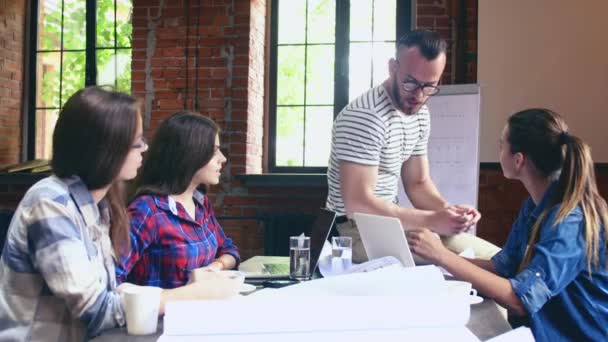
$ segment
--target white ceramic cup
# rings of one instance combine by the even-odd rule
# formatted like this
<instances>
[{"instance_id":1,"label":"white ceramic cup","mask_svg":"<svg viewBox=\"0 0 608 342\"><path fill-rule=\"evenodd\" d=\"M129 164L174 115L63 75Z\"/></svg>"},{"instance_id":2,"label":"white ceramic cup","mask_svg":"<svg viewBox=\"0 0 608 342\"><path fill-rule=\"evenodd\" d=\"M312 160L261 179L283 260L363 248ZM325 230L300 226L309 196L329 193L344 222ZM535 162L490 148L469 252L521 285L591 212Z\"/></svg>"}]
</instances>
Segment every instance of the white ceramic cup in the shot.
<instances>
[{"instance_id":1,"label":"white ceramic cup","mask_svg":"<svg viewBox=\"0 0 608 342\"><path fill-rule=\"evenodd\" d=\"M448 293L451 294L461 296L476 296L477 294L477 290L472 288L472 284L468 282L462 281L453 280L451 281L447 281L447 283Z\"/></svg>"},{"instance_id":2,"label":"white ceramic cup","mask_svg":"<svg viewBox=\"0 0 608 342\"><path fill-rule=\"evenodd\" d=\"M156 333L157 327L160 304L160 297L162 289L158 287L142 286L133 286L124 289L122 293L127 325L127 331L129 335L147 335Z\"/></svg>"}]
</instances>

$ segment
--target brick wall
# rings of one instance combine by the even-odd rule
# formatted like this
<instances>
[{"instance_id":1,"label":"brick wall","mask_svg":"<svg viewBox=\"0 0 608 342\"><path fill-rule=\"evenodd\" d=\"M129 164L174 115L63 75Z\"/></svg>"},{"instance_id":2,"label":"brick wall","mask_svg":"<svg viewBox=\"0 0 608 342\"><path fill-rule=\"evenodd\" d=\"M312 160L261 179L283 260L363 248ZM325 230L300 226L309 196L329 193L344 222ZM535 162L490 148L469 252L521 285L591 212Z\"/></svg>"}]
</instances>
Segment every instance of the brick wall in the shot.
<instances>
[{"instance_id":1,"label":"brick wall","mask_svg":"<svg viewBox=\"0 0 608 342\"><path fill-rule=\"evenodd\" d=\"M134 0L133 73L132 82L134 94L145 101L146 133L149 137L160 121L173 112L184 108L195 109L213 118L223 129L222 144L229 161L222 176L221 184L210 190L217 215L228 217L221 222L227 233L241 249L244 258L263 252L264 231L257 217L275 213L313 214L324 203L327 192L326 187L246 187L234 177L241 173L261 173L263 152L264 74L264 28L266 24L266 0L203 0L199 10L197 0ZM478 229L479 236L501 245L526 194L520 183L505 180L495 165L480 168L479 207L483 217ZM13 41L5 48L9 37L18 36L23 43L23 31L10 34L4 32L11 27L22 27L26 1L0 0L0 103L21 98L21 72L6 72L6 55L19 54L8 66L20 65L22 47L16 48ZM418 0L417 25L436 29L447 39L451 38L450 14L455 0ZM14 208L29 184L7 185L0 180L0 208ZM476 0L467 0L467 48L473 57L476 52ZM10 133L19 132L20 119L19 102L7 111L8 106L0 105L0 131L11 123ZM0 133L0 165L16 161L19 153L19 138L14 138L14 149L10 149L10 158L3 149L6 135ZM602 167L598 176L602 195L608 196L608 168ZM474 58L465 59L467 82L476 82ZM445 81L449 83L456 73L450 64ZM2 95L6 84L16 87L9 95ZM189 1L190 8L187 12L185 6ZM198 28L196 22L200 12Z\"/></svg>"},{"instance_id":2,"label":"brick wall","mask_svg":"<svg viewBox=\"0 0 608 342\"><path fill-rule=\"evenodd\" d=\"M416 5L416 27L421 28L428 28L437 31L448 42L447 65L442 80L442 84L465 83L475 83L477 79L476 73L477 35L477 0L465 0L463 4L458 0L417 0Z\"/></svg>"},{"instance_id":3,"label":"brick wall","mask_svg":"<svg viewBox=\"0 0 608 342\"><path fill-rule=\"evenodd\" d=\"M13 164L19 161L21 146L21 102L23 87L23 70L25 19L25 0L0 0L0 166Z\"/></svg>"},{"instance_id":4,"label":"brick wall","mask_svg":"<svg viewBox=\"0 0 608 342\"><path fill-rule=\"evenodd\" d=\"M263 0L241 1L202 1L202 7L198 9L198 2L190 0L190 10L185 10L188 1L136 0L134 4L133 29L133 94L145 99L146 131L149 136L154 131L160 121L176 110L186 108L198 111L213 118L223 129L222 141L228 160L220 185L211 191L218 215L252 217L281 212L313 213L325 203L326 188L248 188L235 179L234 175L262 173L263 152L265 32L267 3ZM453 21L448 15L451 1L420 1L417 8L418 25L431 27L451 42ZM244 255L261 252L263 237L259 222L252 220L231 220L224 225L243 250ZM444 83L452 83L454 71L450 57ZM199 76L198 89L194 83Z\"/></svg>"},{"instance_id":5,"label":"brick wall","mask_svg":"<svg viewBox=\"0 0 608 342\"><path fill-rule=\"evenodd\" d=\"M238 1L192 1L136 0L134 4L133 23L133 94L145 100L145 120L147 136L152 135L160 121L172 113L185 108L203 113L217 122L222 129L221 143L228 160L220 185L212 189L211 194L218 216L259 216L270 210L280 211L287 208L276 204L285 202L286 198L274 197L269 192L247 189L234 179L234 175L248 173L261 173L263 152L266 0ZM246 219L242 220L226 220L225 226L227 233L235 239L245 257L263 251L263 236L259 221Z\"/></svg>"}]
</instances>

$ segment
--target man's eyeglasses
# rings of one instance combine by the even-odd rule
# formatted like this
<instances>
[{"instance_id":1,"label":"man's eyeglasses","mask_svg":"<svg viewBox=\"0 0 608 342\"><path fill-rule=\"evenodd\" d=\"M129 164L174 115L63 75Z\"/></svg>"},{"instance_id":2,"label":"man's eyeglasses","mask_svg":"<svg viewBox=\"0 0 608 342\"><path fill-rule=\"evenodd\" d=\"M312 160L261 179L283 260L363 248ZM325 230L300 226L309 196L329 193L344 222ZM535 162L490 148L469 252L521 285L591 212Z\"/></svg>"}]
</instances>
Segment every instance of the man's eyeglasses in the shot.
<instances>
[{"instance_id":1,"label":"man's eyeglasses","mask_svg":"<svg viewBox=\"0 0 608 342\"><path fill-rule=\"evenodd\" d=\"M142 135L131 147L131 148L136 149L146 149L148 146L146 139Z\"/></svg>"},{"instance_id":2,"label":"man's eyeglasses","mask_svg":"<svg viewBox=\"0 0 608 342\"><path fill-rule=\"evenodd\" d=\"M422 93L427 96L432 96L438 93L440 89L436 86L425 84L413 79L409 79L401 83L401 86L404 91L411 93L413 93L419 89L422 89Z\"/></svg>"}]
</instances>

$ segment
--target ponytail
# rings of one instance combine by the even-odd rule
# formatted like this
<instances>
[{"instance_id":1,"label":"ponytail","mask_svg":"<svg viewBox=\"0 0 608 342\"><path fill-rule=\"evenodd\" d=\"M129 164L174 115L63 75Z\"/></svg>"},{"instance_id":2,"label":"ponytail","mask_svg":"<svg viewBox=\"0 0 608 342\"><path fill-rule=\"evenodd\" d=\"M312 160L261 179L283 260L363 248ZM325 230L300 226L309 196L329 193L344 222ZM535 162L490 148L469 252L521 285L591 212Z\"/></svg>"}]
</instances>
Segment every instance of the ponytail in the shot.
<instances>
[{"instance_id":1,"label":"ponytail","mask_svg":"<svg viewBox=\"0 0 608 342\"><path fill-rule=\"evenodd\" d=\"M595 177L594 166L589 147L579 138L563 132L558 141L565 146L563 166L559 177L556 191L551 202L553 204L561 202L555 220L555 225L560 222L573 210L580 204L584 218L584 231L587 261L587 268L589 272L599 265L599 245L602 238L602 230L604 237L608 236L608 208L605 201L598 193ZM532 246L537 242L540 227L545 219L551 206L548 206L541 214L533 226L528 246ZM533 249L529 247L520 266L521 271L530 261Z\"/></svg>"},{"instance_id":2,"label":"ponytail","mask_svg":"<svg viewBox=\"0 0 608 342\"><path fill-rule=\"evenodd\" d=\"M568 133L567 126L559 114L544 108L526 109L513 115L508 119L508 134L507 138L511 147L511 153L521 152L529 158L540 173L549 179L557 179L557 187L546 209L542 212L532 228L528 245L529 247L520 266L520 270L527 266L531 258L534 244L538 241L540 228L547 217L549 209L559 203L559 207L554 224L558 224L579 205L582 209L584 217L584 234L586 247L587 267L589 272L599 265L600 242L608 237L608 207L605 200L599 195L595 178L594 165L589 147L579 138Z\"/></svg>"}]
</instances>

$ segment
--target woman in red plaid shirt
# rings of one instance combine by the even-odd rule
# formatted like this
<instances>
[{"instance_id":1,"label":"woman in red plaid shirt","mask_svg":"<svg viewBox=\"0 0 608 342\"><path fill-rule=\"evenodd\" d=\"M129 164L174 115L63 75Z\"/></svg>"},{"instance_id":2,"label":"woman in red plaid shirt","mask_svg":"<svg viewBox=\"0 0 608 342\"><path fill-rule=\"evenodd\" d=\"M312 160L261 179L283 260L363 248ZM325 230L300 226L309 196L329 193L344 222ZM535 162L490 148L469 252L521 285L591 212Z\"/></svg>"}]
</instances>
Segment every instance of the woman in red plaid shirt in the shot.
<instances>
[{"instance_id":1,"label":"woman in red plaid shirt","mask_svg":"<svg viewBox=\"0 0 608 342\"><path fill-rule=\"evenodd\" d=\"M131 221L131 252L121 257L116 269L117 281L166 288L175 288L187 284L195 269L223 270L235 268L240 259L237 248L224 233L214 214L211 202L205 194L208 186L219 183L222 166L226 159L220 150L219 127L211 120L199 114L183 111L174 114L161 123L150 146L137 182L138 190L135 198L128 208Z\"/></svg>"}]
</instances>

